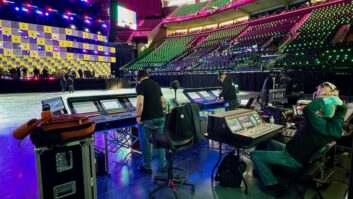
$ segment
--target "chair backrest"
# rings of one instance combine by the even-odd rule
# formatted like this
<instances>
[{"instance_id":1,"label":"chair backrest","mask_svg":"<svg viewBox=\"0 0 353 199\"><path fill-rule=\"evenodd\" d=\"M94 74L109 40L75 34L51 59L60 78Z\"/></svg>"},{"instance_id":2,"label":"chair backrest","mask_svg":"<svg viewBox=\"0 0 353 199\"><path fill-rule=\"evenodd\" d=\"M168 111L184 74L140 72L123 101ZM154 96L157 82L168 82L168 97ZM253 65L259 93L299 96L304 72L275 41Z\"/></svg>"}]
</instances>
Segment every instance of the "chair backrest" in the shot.
<instances>
[{"instance_id":1,"label":"chair backrest","mask_svg":"<svg viewBox=\"0 0 353 199\"><path fill-rule=\"evenodd\" d=\"M199 107L197 104L192 104L188 103L182 106L174 108L167 116L164 131L165 129L165 134L169 143L173 149L177 149L184 148L192 146L196 139L197 135L197 131L200 131Z\"/></svg>"},{"instance_id":2,"label":"chair backrest","mask_svg":"<svg viewBox=\"0 0 353 199\"><path fill-rule=\"evenodd\" d=\"M251 97L248 101L246 105L245 106L246 109L250 109L252 104L253 104L255 98L253 97Z\"/></svg>"}]
</instances>

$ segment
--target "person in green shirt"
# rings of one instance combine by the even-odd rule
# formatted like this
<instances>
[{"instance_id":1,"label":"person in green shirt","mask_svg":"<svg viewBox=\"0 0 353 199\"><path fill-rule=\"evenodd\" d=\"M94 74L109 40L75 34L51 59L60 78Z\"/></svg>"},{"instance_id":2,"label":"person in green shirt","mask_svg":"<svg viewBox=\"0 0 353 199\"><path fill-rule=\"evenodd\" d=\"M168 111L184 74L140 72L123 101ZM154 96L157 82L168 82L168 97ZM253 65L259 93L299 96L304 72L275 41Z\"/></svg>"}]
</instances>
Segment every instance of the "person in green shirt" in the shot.
<instances>
[{"instance_id":1,"label":"person in green shirt","mask_svg":"<svg viewBox=\"0 0 353 199\"><path fill-rule=\"evenodd\" d=\"M283 166L295 169L300 169L306 164L314 153L332 141L344 135L342 130L344 122L344 117L347 111L347 107L338 96L338 91L335 85L328 82L324 82L317 87L317 90L314 94L314 100L305 107L303 111L304 117L304 122L292 138L286 145L280 142L274 140L270 140L264 144L264 150L256 150L251 153L251 157L254 168L257 172L264 186L264 191L275 196L280 196L287 192L287 188L285 185L281 185L271 171L270 166L273 165Z\"/></svg>"}]
</instances>

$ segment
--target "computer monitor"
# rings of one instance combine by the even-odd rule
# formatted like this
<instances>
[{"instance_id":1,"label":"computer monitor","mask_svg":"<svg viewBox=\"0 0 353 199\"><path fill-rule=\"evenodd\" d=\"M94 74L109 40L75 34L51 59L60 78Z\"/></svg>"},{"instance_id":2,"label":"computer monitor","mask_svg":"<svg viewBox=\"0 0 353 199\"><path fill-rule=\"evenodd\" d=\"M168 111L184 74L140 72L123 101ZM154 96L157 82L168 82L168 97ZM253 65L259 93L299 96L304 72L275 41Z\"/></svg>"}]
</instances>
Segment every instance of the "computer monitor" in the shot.
<instances>
[{"instance_id":1,"label":"computer monitor","mask_svg":"<svg viewBox=\"0 0 353 199\"><path fill-rule=\"evenodd\" d=\"M204 99L209 100L214 100L215 98L216 97L209 95L211 94L206 91L201 91L199 92L198 92Z\"/></svg>"},{"instance_id":2,"label":"computer monitor","mask_svg":"<svg viewBox=\"0 0 353 199\"><path fill-rule=\"evenodd\" d=\"M95 105L94 101L85 101L83 102L76 102L72 103L73 108L75 112L75 113L80 114L87 113L91 113L98 112L97 106Z\"/></svg>"},{"instance_id":3,"label":"computer monitor","mask_svg":"<svg viewBox=\"0 0 353 199\"><path fill-rule=\"evenodd\" d=\"M203 100L202 97L195 92L188 92L187 95L194 101L199 101Z\"/></svg>"},{"instance_id":4,"label":"computer monitor","mask_svg":"<svg viewBox=\"0 0 353 199\"><path fill-rule=\"evenodd\" d=\"M58 115L67 114L67 111L63 102L63 101L62 97L55 97L50 99L42 100L42 105L46 104L50 105L51 111L54 115Z\"/></svg>"},{"instance_id":5,"label":"computer monitor","mask_svg":"<svg viewBox=\"0 0 353 199\"><path fill-rule=\"evenodd\" d=\"M286 93L285 89L272 89L274 90L269 90L269 101L272 102L282 102L286 101Z\"/></svg>"},{"instance_id":6,"label":"computer monitor","mask_svg":"<svg viewBox=\"0 0 353 199\"><path fill-rule=\"evenodd\" d=\"M135 97L128 98L129 101L134 108L136 108L136 104L137 102L136 97Z\"/></svg>"},{"instance_id":7,"label":"computer monitor","mask_svg":"<svg viewBox=\"0 0 353 199\"><path fill-rule=\"evenodd\" d=\"M122 104L116 99L110 99L108 100L100 100L102 106L105 111L110 112L119 112L123 110L124 110L124 108Z\"/></svg>"},{"instance_id":8,"label":"computer monitor","mask_svg":"<svg viewBox=\"0 0 353 199\"><path fill-rule=\"evenodd\" d=\"M245 106L246 105L248 104L249 100L247 99L244 100L243 98L241 101L240 99L240 104Z\"/></svg>"}]
</instances>

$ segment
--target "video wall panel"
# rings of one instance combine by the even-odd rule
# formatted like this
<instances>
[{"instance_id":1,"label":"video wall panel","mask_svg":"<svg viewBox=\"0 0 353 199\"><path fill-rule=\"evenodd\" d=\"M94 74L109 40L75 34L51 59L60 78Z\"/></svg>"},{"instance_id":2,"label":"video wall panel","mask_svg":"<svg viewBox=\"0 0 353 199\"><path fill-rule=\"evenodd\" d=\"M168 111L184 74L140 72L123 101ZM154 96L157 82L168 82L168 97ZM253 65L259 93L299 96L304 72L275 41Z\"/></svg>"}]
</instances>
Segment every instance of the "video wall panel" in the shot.
<instances>
[{"instance_id":1,"label":"video wall panel","mask_svg":"<svg viewBox=\"0 0 353 199\"><path fill-rule=\"evenodd\" d=\"M0 54L7 56L15 55L20 57L26 55L36 57L42 57L51 56L55 58L68 59L80 59L89 61L110 62L116 62L115 54L116 54L115 48L109 45L106 36L86 32L65 28L61 28L42 25L24 23L4 20L0 20Z\"/></svg>"}]
</instances>

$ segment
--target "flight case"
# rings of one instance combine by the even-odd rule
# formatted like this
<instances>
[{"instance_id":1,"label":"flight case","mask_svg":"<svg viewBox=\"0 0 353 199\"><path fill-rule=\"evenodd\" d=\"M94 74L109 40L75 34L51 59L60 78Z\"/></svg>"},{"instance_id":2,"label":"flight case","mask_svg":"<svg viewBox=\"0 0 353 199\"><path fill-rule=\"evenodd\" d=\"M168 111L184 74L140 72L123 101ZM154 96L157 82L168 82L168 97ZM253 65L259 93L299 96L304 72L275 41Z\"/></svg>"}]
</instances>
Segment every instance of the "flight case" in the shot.
<instances>
[{"instance_id":1,"label":"flight case","mask_svg":"<svg viewBox=\"0 0 353 199\"><path fill-rule=\"evenodd\" d=\"M96 199L97 197L94 149L94 142L92 137L52 146L38 147L35 148L37 173L38 179L39 193L40 199Z\"/></svg>"}]
</instances>

